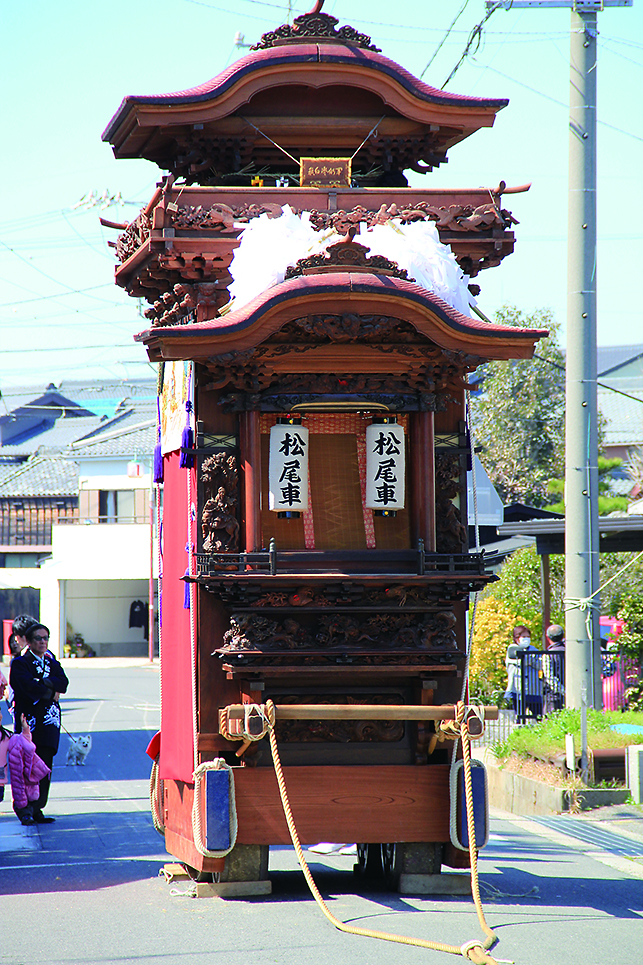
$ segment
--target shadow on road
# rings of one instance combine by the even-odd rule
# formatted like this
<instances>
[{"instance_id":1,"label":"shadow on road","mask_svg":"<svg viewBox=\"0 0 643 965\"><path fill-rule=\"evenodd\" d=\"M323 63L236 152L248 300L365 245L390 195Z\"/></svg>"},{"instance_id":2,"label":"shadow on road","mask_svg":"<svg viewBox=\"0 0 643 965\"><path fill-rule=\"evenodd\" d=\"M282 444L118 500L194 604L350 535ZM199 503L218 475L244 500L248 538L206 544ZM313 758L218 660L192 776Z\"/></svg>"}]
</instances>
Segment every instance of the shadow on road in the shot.
<instances>
[{"instance_id":1,"label":"shadow on road","mask_svg":"<svg viewBox=\"0 0 643 965\"><path fill-rule=\"evenodd\" d=\"M151 762L145 751L151 736L151 732L140 730L96 731L92 733L92 747L84 765L66 765L67 752L72 740L63 732L61 736L60 748L54 762L54 782L106 780L128 780L149 779Z\"/></svg>"}]
</instances>

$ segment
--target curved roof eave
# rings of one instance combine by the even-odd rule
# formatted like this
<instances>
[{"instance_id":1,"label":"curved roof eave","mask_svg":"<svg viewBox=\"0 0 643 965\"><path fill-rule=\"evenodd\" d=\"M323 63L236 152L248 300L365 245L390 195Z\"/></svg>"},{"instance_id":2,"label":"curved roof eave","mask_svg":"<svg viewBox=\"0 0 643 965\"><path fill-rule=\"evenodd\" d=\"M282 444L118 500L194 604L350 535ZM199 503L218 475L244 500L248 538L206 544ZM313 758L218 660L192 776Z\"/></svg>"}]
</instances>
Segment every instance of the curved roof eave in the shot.
<instances>
[{"instance_id":1,"label":"curved roof eave","mask_svg":"<svg viewBox=\"0 0 643 965\"><path fill-rule=\"evenodd\" d=\"M384 314L388 313L412 324L418 332L445 349L458 350L492 359L531 358L536 341L549 335L547 329L525 329L491 323L464 315L433 293L412 282L389 276L347 271L296 277L268 289L244 306L221 317L199 323L149 329L135 336L136 340L147 344L183 341L193 354L185 354L184 358L196 358L200 355L250 349L261 343L289 321L311 312L333 314L344 311ZM199 344L203 346L204 353L197 351Z\"/></svg>"},{"instance_id":2,"label":"curved roof eave","mask_svg":"<svg viewBox=\"0 0 643 965\"><path fill-rule=\"evenodd\" d=\"M139 107L150 106L176 106L196 104L216 100L257 70L278 66L317 63L365 67L385 75L396 82L414 98L429 104L450 107L499 111L508 104L508 99L482 98L444 92L424 83L400 65L379 53L373 51L333 44L299 44L291 46L281 46L258 51L245 56L207 82L187 90L156 95L127 95L102 134L102 141L109 141L130 113Z\"/></svg>"}]
</instances>

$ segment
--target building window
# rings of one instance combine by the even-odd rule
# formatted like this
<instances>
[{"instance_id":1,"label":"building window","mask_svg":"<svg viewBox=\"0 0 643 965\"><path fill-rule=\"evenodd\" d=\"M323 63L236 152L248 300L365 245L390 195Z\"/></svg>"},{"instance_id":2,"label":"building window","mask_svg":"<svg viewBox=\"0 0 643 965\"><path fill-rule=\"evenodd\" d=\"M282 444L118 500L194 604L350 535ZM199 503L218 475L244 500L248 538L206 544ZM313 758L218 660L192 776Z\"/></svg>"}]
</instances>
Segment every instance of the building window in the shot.
<instances>
[{"instance_id":1,"label":"building window","mask_svg":"<svg viewBox=\"0 0 643 965\"><path fill-rule=\"evenodd\" d=\"M99 521L103 523L132 523L137 521L136 502L136 490L119 490L117 491L99 491Z\"/></svg>"}]
</instances>

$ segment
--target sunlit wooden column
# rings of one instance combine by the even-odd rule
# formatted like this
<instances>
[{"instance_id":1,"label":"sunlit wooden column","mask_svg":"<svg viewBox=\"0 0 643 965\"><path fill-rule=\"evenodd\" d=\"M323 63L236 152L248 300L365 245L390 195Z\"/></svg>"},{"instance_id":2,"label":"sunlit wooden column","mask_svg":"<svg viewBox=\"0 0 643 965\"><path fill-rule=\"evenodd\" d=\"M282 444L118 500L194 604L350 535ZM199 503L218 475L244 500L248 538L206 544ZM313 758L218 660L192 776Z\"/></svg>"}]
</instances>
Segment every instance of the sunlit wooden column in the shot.
<instances>
[{"instance_id":1,"label":"sunlit wooden column","mask_svg":"<svg viewBox=\"0 0 643 965\"><path fill-rule=\"evenodd\" d=\"M261 453L259 411L249 411L241 414L240 436L241 466L244 481L243 494L244 502L243 517L245 524L245 552L254 552L261 548L260 510L261 488Z\"/></svg>"},{"instance_id":2,"label":"sunlit wooden column","mask_svg":"<svg viewBox=\"0 0 643 965\"><path fill-rule=\"evenodd\" d=\"M435 474L434 412L419 412L410 414L411 431L410 435L411 491L411 517L414 522L414 532L415 542L421 537L424 541L426 552L436 552Z\"/></svg>"}]
</instances>

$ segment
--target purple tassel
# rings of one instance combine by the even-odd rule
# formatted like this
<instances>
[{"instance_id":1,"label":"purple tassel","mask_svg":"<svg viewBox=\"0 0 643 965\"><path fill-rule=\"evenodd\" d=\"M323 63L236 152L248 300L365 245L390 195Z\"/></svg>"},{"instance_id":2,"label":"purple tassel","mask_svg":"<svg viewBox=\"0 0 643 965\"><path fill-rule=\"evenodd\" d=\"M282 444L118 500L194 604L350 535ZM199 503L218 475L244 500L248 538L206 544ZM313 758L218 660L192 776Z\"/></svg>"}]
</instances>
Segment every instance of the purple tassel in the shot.
<instances>
[{"instance_id":1,"label":"purple tassel","mask_svg":"<svg viewBox=\"0 0 643 965\"><path fill-rule=\"evenodd\" d=\"M189 424L184 427L182 432L181 443L180 466L182 468L192 468L194 464L195 455L192 453L185 450L193 449L194 441L193 430Z\"/></svg>"},{"instance_id":2,"label":"purple tassel","mask_svg":"<svg viewBox=\"0 0 643 965\"><path fill-rule=\"evenodd\" d=\"M183 608L190 610L190 586L189 582L185 581L184 584L184 601ZM184 576L189 576L189 570L187 567Z\"/></svg>"},{"instance_id":3,"label":"purple tassel","mask_svg":"<svg viewBox=\"0 0 643 965\"><path fill-rule=\"evenodd\" d=\"M181 468L192 468L195 464L195 454L185 450L192 450L194 446L194 435L191 426L191 415L193 408L190 398L185 402L186 418L186 422L182 432L180 460L179 464ZM191 392L191 382L192 376L190 371L188 387L188 396Z\"/></svg>"},{"instance_id":4,"label":"purple tassel","mask_svg":"<svg viewBox=\"0 0 643 965\"><path fill-rule=\"evenodd\" d=\"M161 434L160 411L160 403L157 397L157 442L154 449L153 460L153 479L154 483L162 483L164 479L164 471L163 458L161 448Z\"/></svg>"}]
</instances>

